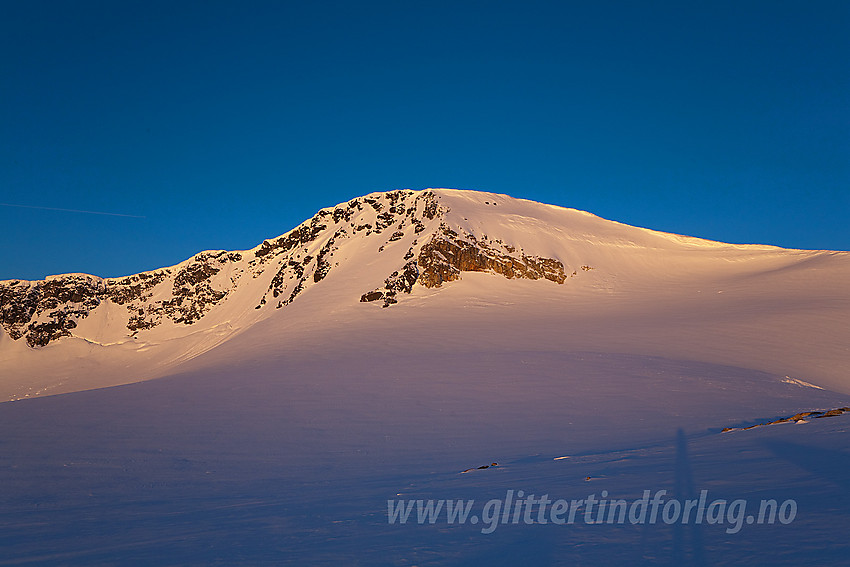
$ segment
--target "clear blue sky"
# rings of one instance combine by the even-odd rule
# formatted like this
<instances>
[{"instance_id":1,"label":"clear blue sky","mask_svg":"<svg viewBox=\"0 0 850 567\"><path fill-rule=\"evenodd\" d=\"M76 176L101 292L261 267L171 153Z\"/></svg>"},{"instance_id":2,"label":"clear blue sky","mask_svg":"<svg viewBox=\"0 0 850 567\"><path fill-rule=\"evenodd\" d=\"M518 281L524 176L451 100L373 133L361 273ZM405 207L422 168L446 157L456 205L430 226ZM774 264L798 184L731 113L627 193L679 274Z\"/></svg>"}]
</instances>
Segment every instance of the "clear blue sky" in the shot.
<instances>
[{"instance_id":1,"label":"clear blue sky","mask_svg":"<svg viewBox=\"0 0 850 567\"><path fill-rule=\"evenodd\" d=\"M402 188L448 187L487 190L578 208L630 224L731 242L762 243L801 248L850 249L850 1L728 1L378 2L52 1L30 0L0 4L0 203L119 213L139 218L0 206L0 280L74 271L113 276L174 264L203 249L240 249L287 231L319 209L369 192Z\"/></svg>"}]
</instances>

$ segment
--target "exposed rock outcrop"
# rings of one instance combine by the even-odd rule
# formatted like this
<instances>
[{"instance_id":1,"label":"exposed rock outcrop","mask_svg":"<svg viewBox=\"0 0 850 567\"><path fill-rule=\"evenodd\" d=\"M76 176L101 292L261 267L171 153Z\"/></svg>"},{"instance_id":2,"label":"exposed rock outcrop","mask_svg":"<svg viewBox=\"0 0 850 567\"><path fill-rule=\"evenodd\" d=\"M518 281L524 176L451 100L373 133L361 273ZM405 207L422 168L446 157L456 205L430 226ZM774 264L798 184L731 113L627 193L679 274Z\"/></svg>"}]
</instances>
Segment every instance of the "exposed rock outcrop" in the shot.
<instances>
[{"instance_id":1,"label":"exposed rock outcrop","mask_svg":"<svg viewBox=\"0 0 850 567\"><path fill-rule=\"evenodd\" d=\"M31 347L43 346L60 337L70 335L70 331L76 327L78 320L86 317L88 313L99 305L106 289L103 280L92 276L71 274L62 276L55 276L44 281L32 282L16 280L0 286L0 323L12 339L18 340L24 336Z\"/></svg>"},{"instance_id":2,"label":"exposed rock outcrop","mask_svg":"<svg viewBox=\"0 0 850 567\"><path fill-rule=\"evenodd\" d=\"M739 427L727 427L722 429L723 433L739 430L748 430L760 427L792 422L797 423L807 423L809 419L816 419L840 416L847 412L850 412L850 407L843 407L824 411L809 411L801 412L789 417L780 418L772 421L760 423L752 425Z\"/></svg>"},{"instance_id":3,"label":"exposed rock outcrop","mask_svg":"<svg viewBox=\"0 0 850 567\"><path fill-rule=\"evenodd\" d=\"M392 273L385 281L385 288L366 293L361 296L361 302L367 302L383 300L383 306L386 307L397 302L396 296L401 292L410 293L419 276L419 270L415 261L409 261L403 268Z\"/></svg>"},{"instance_id":4,"label":"exposed rock outcrop","mask_svg":"<svg viewBox=\"0 0 850 567\"><path fill-rule=\"evenodd\" d=\"M219 272L224 264L241 260L241 254L234 252L207 252L195 256L193 260L175 274L171 268L120 278L104 279L88 275L63 275L36 282L18 281L0 283L0 323L12 339L25 337L28 344L33 347L44 346L56 339L71 335L77 324L105 301L124 306L128 312L127 330L131 332L154 327L165 319L189 325L194 323L227 295L227 290L215 289L209 279ZM153 291L157 286L165 285L173 273L173 280L168 299L152 301Z\"/></svg>"},{"instance_id":5,"label":"exposed rock outcrop","mask_svg":"<svg viewBox=\"0 0 850 567\"><path fill-rule=\"evenodd\" d=\"M462 238L453 230L443 224L439 233L421 248L418 260L421 271L419 282L426 287L439 287L442 283L458 279L462 271L490 271L502 275L507 278L546 279L561 284L566 280L563 263L555 259L528 256L523 253L517 254L512 247L477 240L473 235L469 234Z\"/></svg>"},{"instance_id":6,"label":"exposed rock outcrop","mask_svg":"<svg viewBox=\"0 0 850 567\"><path fill-rule=\"evenodd\" d=\"M481 240L469 233L462 235L443 223L431 239L421 247L415 261L410 261L386 279L384 287L361 295L361 302L383 300L384 308L397 302L396 296L401 292L410 293L415 282L427 288L439 287L444 283L460 279L462 272L491 272L502 275L507 278L544 279L563 284L567 277L562 263L557 259L529 256L506 244ZM404 259L414 257L413 246Z\"/></svg>"}]
</instances>

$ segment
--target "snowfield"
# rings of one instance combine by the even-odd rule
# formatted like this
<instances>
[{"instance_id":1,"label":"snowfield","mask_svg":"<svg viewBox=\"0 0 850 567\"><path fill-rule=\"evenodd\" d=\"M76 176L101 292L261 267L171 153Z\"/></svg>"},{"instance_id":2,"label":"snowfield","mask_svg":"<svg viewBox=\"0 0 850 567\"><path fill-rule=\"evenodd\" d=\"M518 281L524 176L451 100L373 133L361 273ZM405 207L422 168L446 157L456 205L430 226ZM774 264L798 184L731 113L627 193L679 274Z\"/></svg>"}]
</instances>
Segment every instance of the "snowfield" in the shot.
<instances>
[{"instance_id":1,"label":"snowfield","mask_svg":"<svg viewBox=\"0 0 850 567\"><path fill-rule=\"evenodd\" d=\"M850 552L850 413L742 430L802 412L850 406L850 253L725 244L627 226L588 213L489 193L437 189L373 194L322 211L300 227L248 251L206 253L138 280L92 278L73 297L36 282L0 282L4 326L0 326L0 400L0 498L0 565L27 564L267 564L457 565L558 564L774 565L827 560L844 563ZM478 524L388 523L388 499L476 499L475 512L510 490L570 500L603 493L634 501L647 489L693 499L706 489L713 499L744 500L757 509L760 499L795 500L796 516L789 524L744 524L733 534L727 524L672 525L509 523L486 535ZM76 299L55 307L52 297Z\"/></svg>"}]
</instances>

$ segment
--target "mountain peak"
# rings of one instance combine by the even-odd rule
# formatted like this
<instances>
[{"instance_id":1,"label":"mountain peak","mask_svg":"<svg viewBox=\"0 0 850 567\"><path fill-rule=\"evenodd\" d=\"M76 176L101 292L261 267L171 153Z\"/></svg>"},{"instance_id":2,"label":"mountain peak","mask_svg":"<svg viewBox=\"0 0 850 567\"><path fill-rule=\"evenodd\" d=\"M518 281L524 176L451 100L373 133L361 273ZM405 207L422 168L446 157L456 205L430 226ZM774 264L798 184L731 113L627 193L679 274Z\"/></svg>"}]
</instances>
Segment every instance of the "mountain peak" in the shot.
<instances>
[{"instance_id":1,"label":"mountain peak","mask_svg":"<svg viewBox=\"0 0 850 567\"><path fill-rule=\"evenodd\" d=\"M277 238L268 239L249 251L204 251L177 265L119 278L102 278L86 274L53 275L41 281L9 280L0 283L0 327L14 341L23 340L31 347L42 347L67 336L95 340L86 331L84 321L97 311L110 312L111 336L104 338L102 326L97 329L97 342L127 340L161 327L171 327L171 335L193 332L189 329L226 304L235 303L241 311L250 301L254 311L285 307L306 290L322 282L343 261L373 262L362 253L369 248L372 256L388 256L391 269L380 276L382 283L370 289L352 290L352 298L364 302L379 301L385 307L397 302L400 293L409 293L416 284L431 288L459 279L463 271L490 271L511 278L546 279L562 284L566 278L564 265L557 259L529 255L506 242L479 234L446 218L451 209L443 197L470 199L495 207L508 196L443 189L419 191L403 190L369 194L336 206L319 210L315 216ZM235 315L231 308L214 319L217 324ZM381 273L375 268L366 275L372 279ZM244 312L235 318L246 319Z\"/></svg>"},{"instance_id":2,"label":"mountain peak","mask_svg":"<svg viewBox=\"0 0 850 567\"><path fill-rule=\"evenodd\" d=\"M37 281L11 280L0 282L0 357L4 370L1 395L14 398L117 384L160 376L218 346L241 343L249 336L274 350L314 331L323 333L337 326L387 325L401 318L450 320L484 314L475 307L489 305L487 317L575 316L580 308L589 321L636 313L646 305L654 311L675 301L710 313L745 296L727 290L750 290L753 300L764 301L763 287L753 288L753 282L766 282L779 298L794 297L811 287L812 265L836 274L845 274L849 254L726 244L628 226L581 211L491 193L446 189L373 193L322 210L293 229L246 251L207 250L175 265L114 279L85 274L63 274ZM830 287L844 276L835 275L818 284L828 296ZM623 344L639 339L625 336Z\"/></svg>"}]
</instances>

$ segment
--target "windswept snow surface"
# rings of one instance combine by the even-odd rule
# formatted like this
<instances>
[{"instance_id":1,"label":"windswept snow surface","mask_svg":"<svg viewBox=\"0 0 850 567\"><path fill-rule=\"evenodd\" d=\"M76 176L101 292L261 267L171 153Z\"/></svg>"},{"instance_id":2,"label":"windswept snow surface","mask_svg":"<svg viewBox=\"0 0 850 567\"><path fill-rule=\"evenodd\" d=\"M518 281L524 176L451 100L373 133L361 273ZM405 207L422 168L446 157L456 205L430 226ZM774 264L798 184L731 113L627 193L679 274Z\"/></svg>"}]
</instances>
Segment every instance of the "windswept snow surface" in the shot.
<instances>
[{"instance_id":1,"label":"windswept snow surface","mask_svg":"<svg viewBox=\"0 0 850 567\"><path fill-rule=\"evenodd\" d=\"M37 397L0 404L0 564L317 564L408 565L525 564L789 564L827 559L840 563L850 556L850 415L721 434L723 427L743 427L809 410L850 406L850 253L725 244L631 227L578 211L477 191L431 190L441 212L389 242L397 228L339 238L326 277L308 279L294 301L277 309L268 292L273 273L247 266L258 247L227 268L237 281L231 293L192 325L163 324L128 336L121 306L104 301L68 336L35 349L0 332L0 385L6 398ZM707 489L710 499L744 500L757 509L760 499L795 500L798 514L789 524L745 525L729 534L729 524L672 525L509 523L483 535L481 523L388 524L387 499L475 499L474 514L509 490L570 500L606 493L632 502L649 489L688 499ZM511 279L490 272L466 272L436 288L416 284L389 306L359 300L405 264L405 252L422 247L442 227L521 256L558 259L565 267L566 281ZM302 253L315 257L333 233L329 230ZM379 211L367 208L354 223L375 222ZM498 466L460 473L493 462Z\"/></svg>"}]
</instances>

